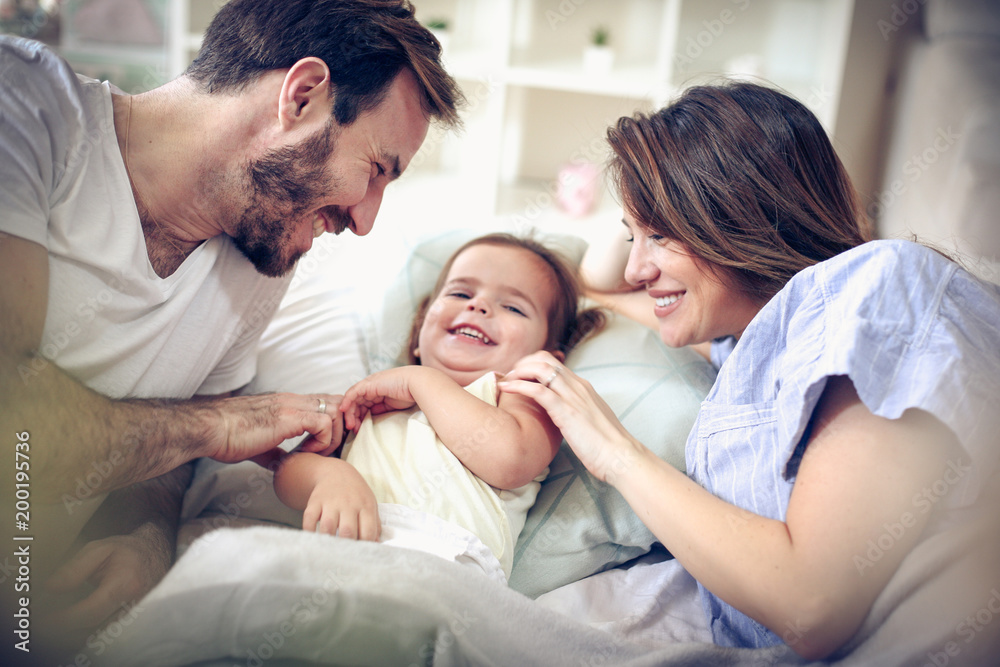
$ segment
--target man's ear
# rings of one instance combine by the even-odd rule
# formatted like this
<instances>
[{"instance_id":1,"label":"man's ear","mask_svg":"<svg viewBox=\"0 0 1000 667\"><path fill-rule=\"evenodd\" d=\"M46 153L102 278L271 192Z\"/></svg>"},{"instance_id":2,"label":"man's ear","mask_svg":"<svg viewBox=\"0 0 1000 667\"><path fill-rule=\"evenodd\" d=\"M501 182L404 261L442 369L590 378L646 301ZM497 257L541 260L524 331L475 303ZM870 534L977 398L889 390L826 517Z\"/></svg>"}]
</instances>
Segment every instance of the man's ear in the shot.
<instances>
[{"instance_id":1,"label":"man's ear","mask_svg":"<svg viewBox=\"0 0 1000 667\"><path fill-rule=\"evenodd\" d=\"M278 103L278 121L283 131L293 130L302 121L319 121L325 125L329 118L331 101L329 96L330 78L329 68L321 58L307 57L296 62L286 73L280 92Z\"/></svg>"}]
</instances>

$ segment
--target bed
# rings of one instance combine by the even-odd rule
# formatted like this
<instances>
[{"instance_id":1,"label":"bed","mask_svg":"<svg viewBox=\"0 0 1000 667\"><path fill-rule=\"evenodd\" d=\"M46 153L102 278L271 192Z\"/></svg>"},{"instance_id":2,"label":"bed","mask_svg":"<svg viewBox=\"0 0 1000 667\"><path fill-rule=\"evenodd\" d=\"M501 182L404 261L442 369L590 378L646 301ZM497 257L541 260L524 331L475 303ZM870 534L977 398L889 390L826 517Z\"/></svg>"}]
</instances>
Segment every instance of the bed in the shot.
<instances>
[{"instance_id":1,"label":"bed","mask_svg":"<svg viewBox=\"0 0 1000 667\"><path fill-rule=\"evenodd\" d=\"M612 488L593 479L564 445L554 462L518 542L509 588L457 565L423 553L300 531L301 515L283 506L273 493L270 474L252 463L225 465L202 459L184 503L178 561L163 581L126 616L112 623L76 656L100 665L530 665L808 665L787 646L753 650L715 646L705 625L694 581L677 565ZM341 391L367 373L404 362L405 344L413 311L453 249L484 230L454 230L434 235L406 248L399 258L358 253L358 239L323 238L300 263L291 289L261 342L258 377L247 391ZM699 405L714 379L714 369L691 351L667 349L653 332L630 320L612 316L605 331L576 348L566 363L593 383L633 434L671 463L683 469L684 442ZM834 658L833 664L978 664L1000 653L1000 621L976 634L971 644L955 645L955 619L994 600L964 574L970 565L954 558L957 545L951 544L921 562L910 562L910 583L889 592L856 639ZM578 261L586 245L571 234L541 238ZM958 596L941 594L968 587L959 607L940 606ZM371 264L402 268L372 277ZM968 534L970 549L981 533ZM1000 578L995 603L1000 617ZM922 584L932 574L937 585Z\"/></svg>"}]
</instances>

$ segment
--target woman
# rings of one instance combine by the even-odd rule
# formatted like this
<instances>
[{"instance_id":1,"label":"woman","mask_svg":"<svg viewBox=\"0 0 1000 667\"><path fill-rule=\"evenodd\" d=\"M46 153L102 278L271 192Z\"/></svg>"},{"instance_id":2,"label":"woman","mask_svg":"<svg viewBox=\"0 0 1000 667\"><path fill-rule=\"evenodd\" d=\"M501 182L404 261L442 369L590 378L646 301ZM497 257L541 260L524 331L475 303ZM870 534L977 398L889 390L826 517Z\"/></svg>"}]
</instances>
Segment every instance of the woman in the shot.
<instances>
[{"instance_id":1,"label":"woman","mask_svg":"<svg viewBox=\"0 0 1000 667\"><path fill-rule=\"evenodd\" d=\"M801 104L778 92L746 82L690 89L677 102L654 114L621 119L607 134L613 151L611 166L624 206L624 220L632 245L624 277L645 290L662 339L670 346L710 343L719 374L688 439L686 475L666 464L628 434L591 387L551 356L540 352L519 363L500 388L531 397L544 407L579 458L595 476L614 485L698 584L714 640L722 645L760 647L785 642L803 657L815 659L849 651L881 621L918 561L956 524L955 517L971 515L996 464L997 398L1000 394L1000 288L980 282L938 253L908 241L871 241L852 185L816 118ZM988 585L1000 583L994 561ZM963 619L944 617L949 632Z\"/></svg>"}]
</instances>

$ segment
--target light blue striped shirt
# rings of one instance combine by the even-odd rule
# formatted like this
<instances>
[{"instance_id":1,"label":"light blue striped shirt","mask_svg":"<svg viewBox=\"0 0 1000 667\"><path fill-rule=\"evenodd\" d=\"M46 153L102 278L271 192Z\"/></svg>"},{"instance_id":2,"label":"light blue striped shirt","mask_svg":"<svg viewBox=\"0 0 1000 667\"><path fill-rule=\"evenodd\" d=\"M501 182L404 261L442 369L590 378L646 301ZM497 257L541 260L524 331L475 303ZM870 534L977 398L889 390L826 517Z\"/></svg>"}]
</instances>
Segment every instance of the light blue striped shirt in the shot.
<instances>
[{"instance_id":1,"label":"light blue striped shirt","mask_svg":"<svg viewBox=\"0 0 1000 667\"><path fill-rule=\"evenodd\" d=\"M909 241L872 241L800 272L758 313L723 363L714 386L703 404L686 446L687 471L694 480L724 500L768 518L784 520L811 415L830 376L849 375L861 400L875 415L897 419L908 407L929 411L955 432L972 466L941 503L954 509L972 504L984 481L997 467L1000 414L1000 287L977 279L933 250ZM715 643L730 646L761 647L779 643L782 638L701 588ZM724 355L725 345L716 345L716 354Z\"/></svg>"}]
</instances>

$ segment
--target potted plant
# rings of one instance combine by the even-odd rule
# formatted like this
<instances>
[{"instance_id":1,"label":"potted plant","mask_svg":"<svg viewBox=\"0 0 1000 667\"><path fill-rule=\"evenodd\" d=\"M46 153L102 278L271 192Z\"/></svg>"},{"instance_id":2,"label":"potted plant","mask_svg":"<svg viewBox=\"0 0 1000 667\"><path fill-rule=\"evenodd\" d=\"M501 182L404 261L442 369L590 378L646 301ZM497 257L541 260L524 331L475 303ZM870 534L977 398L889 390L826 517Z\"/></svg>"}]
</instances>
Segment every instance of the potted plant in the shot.
<instances>
[{"instance_id":1,"label":"potted plant","mask_svg":"<svg viewBox=\"0 0 1000 667\"><path fill-rule=\"evenodd\" d=\"M615 54L610 45L610 34L607 26L599 25L592 30L590 42L584 52L584 70L595 73L607 73L612 69Z\"/></svg>"}]
</instances>

